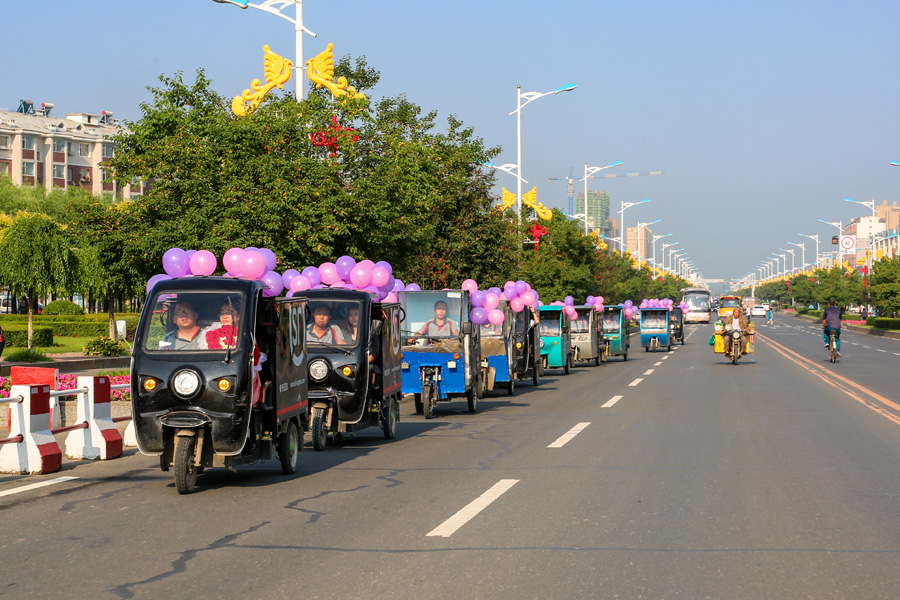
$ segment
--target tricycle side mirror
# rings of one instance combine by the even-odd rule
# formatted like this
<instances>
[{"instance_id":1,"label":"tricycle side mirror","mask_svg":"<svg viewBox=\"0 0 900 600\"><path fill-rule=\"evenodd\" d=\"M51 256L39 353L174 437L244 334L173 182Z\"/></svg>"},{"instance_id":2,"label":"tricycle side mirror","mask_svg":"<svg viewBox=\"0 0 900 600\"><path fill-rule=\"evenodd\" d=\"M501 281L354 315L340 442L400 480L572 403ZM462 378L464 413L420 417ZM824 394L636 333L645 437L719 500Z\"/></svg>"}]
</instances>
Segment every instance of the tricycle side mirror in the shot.
<instances>
[{"instance_id":1,"label":"tricycle side mirror","mask_svg":"<svg viewBox=\"0 0 900 600\"><path fill-rule=\"evenodd\" d=\"M471 335L473 331L473 324L470 322L463 322L461 325L461 333L464 335Z\"/></svg>"},{"instance_id":2,"label":"tricycle side mirror","mask_svg":"<svg viewBox=\"0 0 900 600\"><path fill-rule=\"evenodd\" d=\"M383 328L383 321L379 320L372 321L371 331L372 335L379 336L381 335Z\"/></svg>"}]
</instances>

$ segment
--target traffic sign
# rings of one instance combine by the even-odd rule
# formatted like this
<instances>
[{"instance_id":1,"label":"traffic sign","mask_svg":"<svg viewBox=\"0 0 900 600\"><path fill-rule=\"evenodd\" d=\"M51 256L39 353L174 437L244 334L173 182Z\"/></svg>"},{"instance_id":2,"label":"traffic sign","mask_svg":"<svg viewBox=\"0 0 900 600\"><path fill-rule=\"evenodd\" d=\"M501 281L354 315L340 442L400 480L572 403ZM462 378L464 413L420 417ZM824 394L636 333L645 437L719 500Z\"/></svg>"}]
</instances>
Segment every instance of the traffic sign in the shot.
<instances>
[{"instance_id":1,"label":"traffic sign","mask_svg":"<svg viewBox=\"0 0 900 600\"><path fill-rule=\"evenodd\" d=\"M856 253L856 235L842 235L840 239L840 248L843 253Z\"/></svg>"}]
</instances>

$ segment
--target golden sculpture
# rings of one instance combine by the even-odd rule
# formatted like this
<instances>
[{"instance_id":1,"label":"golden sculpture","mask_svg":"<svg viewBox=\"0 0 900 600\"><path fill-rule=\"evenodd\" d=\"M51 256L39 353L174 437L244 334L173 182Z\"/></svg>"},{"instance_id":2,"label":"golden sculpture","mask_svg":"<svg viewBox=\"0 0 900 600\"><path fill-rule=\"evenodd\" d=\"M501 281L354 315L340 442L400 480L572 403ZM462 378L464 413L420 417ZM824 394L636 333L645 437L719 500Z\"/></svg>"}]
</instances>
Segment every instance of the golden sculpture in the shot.
<instances>
[{"instance_id":1,"label":"golden sculpture","mask_svg":"<svg viewBox=\"0 0 900 600\"><path fill-rule=\"evenodd\" d=\"M316 89L327 88L336 97L347 97L355 99L366 99L365 95L356 91L354 87L348 85L346 77L339 77L336 82L332 81L334 77L333 43L329 43L324 51L306 62L307 68L307 75L312 82L316 84Z\"/></svg>"},{"instance_id":2,"label":"golden sculpture","mask_svg":"<svg viewBox=\"0 0 900 600\"><path fill-rule=\"evenodd\" d=\"M544 220L552 220L552 210L547 208L541 203L536 201L537 191L535 186L531 191L527 192L522 195L522 201L524 205L533 209L536 213L538 217Z\"/></svg>"},{"instance_id":3,"label":"golden sculpture","mask_svg":"<svg viewBox=\"0 0 900 600\"><path fill-rule=\"evenodd\" d=\"M271 51L269 45L264 45L264 73L266 84L262 85L259 79L254 79L251 83L251 89L245 89L241 95L233 98L232 109L235 115L243 117L256 111L267 94L275 87L282 89L284 84L291 78L292 61L282 57Z\"/></svg>"},{"instance_id":4,"label":"golden sculpture","mask_svg":"<svg viewBox=\"0 0 900 600\"><path fill-rule=\"evenodd\" d=\"M502 189L502 193L500 209L501 211L515 206L517 198L515 194L509 191L504 187Z\"/></svg>"}]
</instances>

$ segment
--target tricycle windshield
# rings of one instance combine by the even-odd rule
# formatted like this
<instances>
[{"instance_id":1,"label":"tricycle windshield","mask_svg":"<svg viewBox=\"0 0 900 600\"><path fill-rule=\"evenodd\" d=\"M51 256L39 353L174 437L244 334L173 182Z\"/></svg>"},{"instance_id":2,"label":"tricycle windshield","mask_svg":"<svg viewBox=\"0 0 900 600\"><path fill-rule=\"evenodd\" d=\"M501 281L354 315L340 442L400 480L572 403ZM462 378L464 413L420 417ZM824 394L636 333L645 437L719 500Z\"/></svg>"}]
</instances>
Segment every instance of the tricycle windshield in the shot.
<instances>
[{"instance_id":1,"label":"tricycle windshield","mask_svg":"<svg viewBox=\"0 0 900 600\"><path fill-rule=\"evenodd\" d=\"M570 330L573 333L590 333L590 309L576 309L578 314L576 319L572 320Z\"/></svg>"},{"instance_id":2,"label":"tricycle windshield","mask_svg":"<svg viewBox=\"0 0 900 600\"><path fill-rule=\"evenodd\" d=\"M542 310L540 313L540 335L548 337L555 336L559 336L561 332L561 328L560 319L562 312L556 310L546 311Z\"/></svg>"},{"instance_id":3,"label":"tricycle windshield","mask_svg":"<svg viewBox=\"0 0 900 600\"><path fill-rule=\"evenodd\" d=\"M664 310L649 310L645 309L641 311L641 326L645 328L663 328L667 326L668 316L668 311Z\"/></svg>"},{"instance_id":4,"label":"tricycle windshield","mask_svg":"<svg viewBox=\"0 0 900 600\"><path fill-rule=\"evenodd\" d=\"M243 293L234 291L208 291L175 292L162 290L150 301L153 311L152 318L144 319L142 337L145 351L200 351L233 349L240 346L252 320L246 316L246 299Z\"/></svg>"},{"instance_id":5,"label":"tricycle windshield","mask_svg":"<svg viewBox=\"0 0 900 600\"><path fill-rule=\"evenodd\" d=\"M336 300L318 300L310 302L306 323L306 342L311 345L334 346L356 346L359 342L361 305L359 301Z\"/></svg>"},{"instance_id":6,"label":"tricycle windshield","mask_svg":"<svg viewBox=\"0 0 900 600\"><path fill-rule=\"evenodd\" d=\"M620 311L609 311L603 313L603 330L607 333L618 333L620 330Z\"/></svg>"},{"instance_id":7,"label":"tricycle windshield","mask_svg":"<svg viewBox=\"0 0 900 600\"><path fill-rule=\"evenodd\" d=\"M464 293L459 290L443 290L439 291L405 292L401 294L400 301L405 312L405 317L401 324L402 338L416 340L427 340L441 338L460 338L460 324L468 320L468 315L463 314L465 305Z\"/></svg>"},{"instance_id":8,"label":"tricycle windshield","mask_svg":"<svg viewBox=\"0 0 900 600\"><path fill-rule=\"evenodd\" d=\"M722 297L720 300L720 308L741 308L741 299L738 297Z\"/></svg>"}]
</instances>

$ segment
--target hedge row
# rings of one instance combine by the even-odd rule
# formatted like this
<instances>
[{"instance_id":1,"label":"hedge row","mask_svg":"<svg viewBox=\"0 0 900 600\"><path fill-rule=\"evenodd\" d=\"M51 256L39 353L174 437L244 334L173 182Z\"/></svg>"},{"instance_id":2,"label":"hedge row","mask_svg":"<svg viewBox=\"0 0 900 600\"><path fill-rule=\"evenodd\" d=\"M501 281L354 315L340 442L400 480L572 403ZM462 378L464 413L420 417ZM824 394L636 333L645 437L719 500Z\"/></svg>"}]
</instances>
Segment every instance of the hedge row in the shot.
<instances>
[{"instance_id":1,"label":"hedge row","mask_svg":"<svg viewBox=\"0 0 900 600\"><path fill-rule=\"evenodd\" d=\"M4 326L3 330L5 341L5 346L8 348L12 347L23 348L27 347L28 331L26 326L13 325L11 326ZM34 327L33 343L35 347L49 347L53 345L53 330L48 327Z\"/></svg>"},{"instance_id":2,"label":"hedge row","mask_svg":"<svg viewBox=\"0 0 900 600\"><path fill-rule=\"evenodd\" d=\"M888 329L895 330L900 329L900 318L876 317L869 317L867 320L867 324L879 329Z\"/></svg>"},{"instance_id":3,"label":"hedge row","mask_svg":"<svg viewBox=\"0 0 900 600\"><path fill-rule=\"evenodd\" d=\"M46 316L42 315L34 317L35 328L40 327L50 328L55 336L76 336L95 337L109 334L108 315L104 314L90 314L92 315L58 316ZM0 320L0 324L6 329L24 327L27 331L27 316L15 315L5 315ZM116 320L126 320L127 339L133 339L139 320L139 315L130 313L126 314L116 314Z\"/></svg>"},{"instance_id":4,"label":"hedge row","mask_svg":"<svg viewBox=\"0 0 900 600\"><path fill-rule=\"evenodd\" d=\"M85 315L40 315L34 314L34 322L37 323L63 322L68 321L85 321ZM0 317L0 323L27 323L28 319L28 314L22 315L6 314Z\"/></svg>"}]
</instances>

